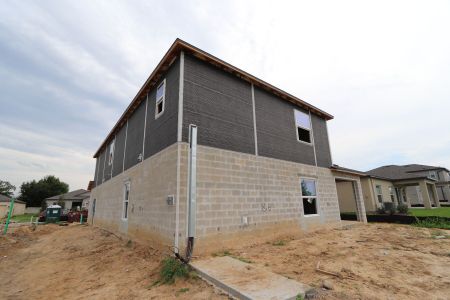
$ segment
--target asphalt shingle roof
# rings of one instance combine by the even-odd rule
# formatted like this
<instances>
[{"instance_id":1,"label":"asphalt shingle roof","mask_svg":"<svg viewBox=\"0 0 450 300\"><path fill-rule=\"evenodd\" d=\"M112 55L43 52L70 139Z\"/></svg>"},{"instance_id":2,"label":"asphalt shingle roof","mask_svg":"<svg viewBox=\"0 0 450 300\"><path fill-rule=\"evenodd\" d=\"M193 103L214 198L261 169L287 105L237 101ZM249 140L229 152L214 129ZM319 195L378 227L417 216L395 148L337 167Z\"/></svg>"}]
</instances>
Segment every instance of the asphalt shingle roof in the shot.
<instances>
[{"instance_id":1,"label":"asphalt shingle roof","mask_svg":"<svg viewBox=\"0 0 450 300\"><path fill-rule=\"evenodd\" d=\"M389 165L376 168L366 172L369 176L381 177L393 180L417 179L420 178L427 178L427 176L422 174L417 174L417 172L421 172L431 170L446 169L442 167L431 166L416 164L412 164L408 165Z\"/></svg>"},{"instance_id":2,"label":"asphalt shingle roof","mask_svg":"<svg viewBox=\"0 0 450 300\"><path fill-rule=\"evenodd\" d=\"M80 189L78 190L72 191L65 194L58 195L47 198L44 200L54 200L56 201L61 199L64 200L83 200L90 197L90 192L86 190L82 189Z\"/></svg>"}]
</instances>

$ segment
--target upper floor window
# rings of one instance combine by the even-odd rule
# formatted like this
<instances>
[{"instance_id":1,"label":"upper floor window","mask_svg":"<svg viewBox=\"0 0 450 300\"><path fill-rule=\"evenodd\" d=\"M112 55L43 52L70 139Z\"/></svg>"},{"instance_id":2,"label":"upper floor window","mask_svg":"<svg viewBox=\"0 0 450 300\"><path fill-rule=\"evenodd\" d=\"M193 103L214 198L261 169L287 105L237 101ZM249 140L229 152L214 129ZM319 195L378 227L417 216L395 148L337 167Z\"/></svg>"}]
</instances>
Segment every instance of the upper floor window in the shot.
<instances>
[{"instance_id":1,"label":"upper floor window","mask_svg":"<svg viewBox=\"0 0 450 300\"><path fill-rule=\"evenodd\" d=\"M316 215L317 213L317 200L316 185L316 181L312 179L301 179L301 183L302 199L303 205L304 215Z\"/></svg>"},{"instance_id":2,"label":"upper floor window","mask_svg":"<svg viewBox=\"0 0 450 300\"><path fill-rule=\"evenodd\" d=\"M429 178L434 179L438 179L436 171L430 171L429 174Z\"/></svg>"},{"instance_id":3,"label":"upper floor window","mask_svg":"<svg viewBox=\"0 0 450 300\"><path fill-rule=\"evenodd\" d=\"M294 110L297 135L298 140L303 142L310 143L311 143L311 125L310 118L309 114L296 110Z\"/></svg>"},{"instance_id":4,"label":"upper floor window","mask_svg":"<svg viewBox=\"0 0 450 300\"><path fill-rule=\"evenodd\" d=\"M116 140L113 140L110 145L109 148L108 164L109 166L112 165L114 157L115 141Z\"/></svg>"},{"instance_id":5,"label":"upper floor window","mask_svg":"<svg viewBox=\"0 0 450 300\"><path fill-rule=\"evenodd\" d=\"M159 85L157 88L156 95L156 102L155 115L155 119L159 117L159 116L163 114L165 107L165 90L166 80L164 79Z\"/></svg>"},{"instance_id":6,"label":"upper floor window","mask_svg":"<svg viewBox=\"0 0 450 300\"><path fill-rule=\"evenodd\" d=\"M381 185L376 185L376 190L378 202L381 203L383 202L382 190Z\"/></svg>"}]
</instances>

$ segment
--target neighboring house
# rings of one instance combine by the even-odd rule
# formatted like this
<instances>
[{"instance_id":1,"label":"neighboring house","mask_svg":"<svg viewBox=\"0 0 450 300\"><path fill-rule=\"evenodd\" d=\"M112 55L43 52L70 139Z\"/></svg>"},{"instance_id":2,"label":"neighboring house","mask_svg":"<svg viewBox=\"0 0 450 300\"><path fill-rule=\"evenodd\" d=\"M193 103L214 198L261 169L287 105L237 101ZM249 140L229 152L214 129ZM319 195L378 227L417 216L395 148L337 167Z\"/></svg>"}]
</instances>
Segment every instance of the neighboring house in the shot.
<instances>
[{"instance_id":1,"label":"neighboring house","mask_svg":"<svg viewBox=\"0 0 450 300\"><path fill-rule=\"evenodd\" d=\"M7 197L3 195L0 195L0 218L6 217L8 215L9 211L11 198ZM25 209L26 203L22 201L16 199L14 202L13 213L12 211L12 216L19 215L21 215L25 213Z\"/></svg>"},{"instance_id":2,"label":"neighboring house","mask_svg":"<svg viewBox=\"0 0 450 300\"><path fill-rule=\"evenodd\" d=\"M180 248L185 246L188 227L195 225L196 249L219 248L232 241L241 242L250 238L268 238L276 234L295 232L317 225L339 222L340 218L335 181L335 176L356 183L357 199L362 199L359 176L342 169L330 169L332 162L326 121L333 119L331 115L183 41L177 39L152 73L114 127L96 152L95 187L91 193L89 221L122 234L145 240L149 239ZM195 219L188 223L188 199L196 200ZM364 213L364 205L361 200L361 212Z\"/></svg>"},{"instance_id":3,"label":"neighboring house","mask_svg":"<svg viewBox=\"0 0 450 300\"><path fill-rule=\"evenodd\" d=\"M56 204L61 205L63 209L70 210L74 210L88 208L89 205L90 193L89 191L82 189L72 191L68 193L55 196L51 197L45 199L47 206Z\"/></svg>"},{"instance_id":4,"label":"neighboring house","mask_svg":"<svg viewBox=\"0 0 450 300\"><path fill-rule=\"evenodd\" d=\"M449 172L446 168L414 164L400 166L398 165L390 165L384 166L365 172L361 172L361 181L366 211L373 212L382 207L384 202L393 202L397 204L403 203L411 207L424 207L428 208L435 207L446 204L450 204L450 180ZM342 183L337 186L341 211L353 211L349 205L352 201L349 196L344 195L348 192L348 188Z\"/></svg>"}]
</instances>

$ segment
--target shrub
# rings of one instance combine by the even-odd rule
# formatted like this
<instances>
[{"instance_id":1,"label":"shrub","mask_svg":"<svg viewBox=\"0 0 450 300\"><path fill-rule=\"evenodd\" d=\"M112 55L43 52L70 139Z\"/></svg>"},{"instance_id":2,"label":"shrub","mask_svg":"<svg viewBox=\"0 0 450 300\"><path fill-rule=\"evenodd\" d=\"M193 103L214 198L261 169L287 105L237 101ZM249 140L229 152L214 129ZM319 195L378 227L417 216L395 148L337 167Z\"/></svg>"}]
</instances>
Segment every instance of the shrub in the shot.
<instances>
[{"instance_id":1,"label":"shrub","mask_svg":"<svg viewBox=\"0 0 450 300\"><path fill-rule=\"evenodd\" d=\"M385 214L386 212L384 208L385 207L379 207L378 209L377 207L376 213L379 214Z\"/></svg>"},{"instance_id":2,"label":"shrub","mask_svg":"<svg viewBox=\"0 0 450 300\"><path fill-rule=\"evenodd\" d=\"M279 240L274 242L271 244L274 246L283 246L287 244L285 240Z\"/></svg>"},{"instance_id":3,"label":"shrub","mask_svg":"<svg viewBox=\"0 0 450 300\"><path fill-rule=\"evenodd\" d=\"M161 264L162 265L160 273L160 278L159 282L163 284L172 284L174 283L176 278L187 278L189 277L189 273L188 266L184 264L180 261L177 259L173 257L168 257L163 260Z\"/></svg>"},{"instance_id":4,"label":"shrub","mask_svg":"<svg viewBox=\"0 0 450 300\"><path fill-rule=\"evenodd\" d=\"M409 209L408 206L409 205L403 204L399 204L397 207L398 212L402 214L407 214Z\"/></svg>"}]
</instances>

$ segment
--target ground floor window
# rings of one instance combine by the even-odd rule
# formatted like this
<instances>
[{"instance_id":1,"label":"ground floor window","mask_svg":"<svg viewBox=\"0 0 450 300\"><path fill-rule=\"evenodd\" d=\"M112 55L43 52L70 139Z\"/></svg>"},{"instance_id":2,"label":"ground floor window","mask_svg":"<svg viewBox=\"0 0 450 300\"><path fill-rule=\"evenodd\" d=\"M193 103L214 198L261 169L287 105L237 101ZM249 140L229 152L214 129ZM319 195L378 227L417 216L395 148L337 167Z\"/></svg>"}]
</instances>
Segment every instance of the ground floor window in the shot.
<instances>
[{"instance_id":1,"label":"ground floor window","mask_svg":"<svg viewBox=\"0 0 450 300\"><path fill-rule=\"evenodd\" d=\"M83 202L72 202L72 206L71 208L72 210L76 210L80 207L81 209L82 203Z\"/></svg>"},{"instance_id":2,"label":"ground floor window","mask_svg":"<svg viewBox=\"0 0 450 300\"><path fill-rule=\"evenodd\" d=\"M383 202L382 190L381 185L376 185L376 190L378 202L381 203Z\"/></svg>"},{"instance_id":3,"label":"ground floor window","mask_svg":"<svg viewBox=\"0 0 450 300\"><path fill-rule=\"evenodd\" d=\"M130 189L130 182L126 182L124 185L123 211L122 218L127 221L128 217L129 197Z\"/></svg>"},{"instance_id":4,"label":"ground floor window","mask_svg":"<svg viewBox=\"0 0 450 300\"><path fill-rule=\"evenodd\" d=\"M302 195L303 209L304 215L312 215L317 214L317 200L316 185L316 181L311 179L301 179L301 187Z\"/></svg>"}]
</instances>

